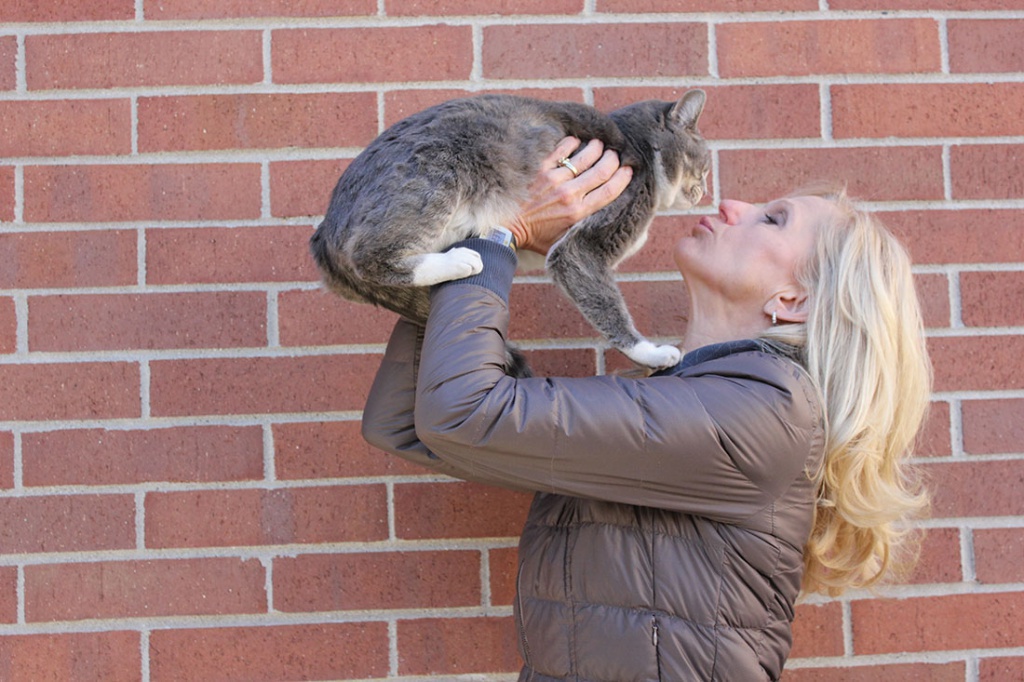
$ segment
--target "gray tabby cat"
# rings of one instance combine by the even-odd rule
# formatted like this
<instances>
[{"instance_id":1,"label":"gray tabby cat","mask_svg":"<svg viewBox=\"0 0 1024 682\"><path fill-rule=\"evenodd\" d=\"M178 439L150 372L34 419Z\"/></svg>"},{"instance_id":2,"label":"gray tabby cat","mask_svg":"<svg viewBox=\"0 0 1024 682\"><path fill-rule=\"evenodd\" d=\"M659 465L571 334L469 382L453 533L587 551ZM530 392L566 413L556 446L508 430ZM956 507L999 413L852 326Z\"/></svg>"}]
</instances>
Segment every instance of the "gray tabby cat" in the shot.
<instances>
[{"instance_id":1,"label":"gray tabby cat","mask_svg":"<svg viewBox=\"0 0 1024 682\"><path fill-rule=\"evenodd\" d=\"M635 171L629 185L613 203L573 226L547 255L546 266L553 279L599 332L634 362L655 368L675 365L681 353L675 346L653 344L638 333L611 273L615 266L642 247L656 210L694 206L704 195L711 156L696 126L705 102L705 92L691 89L678 102L642 101L605 115L583 104L551 102L509 95L486 95L445 102L397 122L372 142L345 170L334 189L325 218L311 239L311 250L330 288L348 299L381 305L414 321L425 322L429 309L428 286L482 271L479 254L467 248L444 249L465 238L488 233L493 225L506 225L515 217L542 162L561 139L570 135L582 140L599 139Z\"/></svg>"}]
</instances>

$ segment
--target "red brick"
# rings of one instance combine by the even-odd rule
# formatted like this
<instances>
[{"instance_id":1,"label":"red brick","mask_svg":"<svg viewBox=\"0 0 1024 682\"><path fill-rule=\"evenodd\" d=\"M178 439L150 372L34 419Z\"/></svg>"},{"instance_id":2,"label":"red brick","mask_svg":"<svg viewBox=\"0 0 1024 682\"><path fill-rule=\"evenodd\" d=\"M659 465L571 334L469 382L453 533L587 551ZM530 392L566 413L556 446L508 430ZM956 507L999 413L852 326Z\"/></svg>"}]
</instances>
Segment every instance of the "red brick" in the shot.
<instances>
[{"instance_id":1,"label":"red brick","mask_svg":"<svg viewBox=\"0 0 1024 682\"><path fill-rule=\"evenodd\" d=\"M359 421L341 421L337 422L290 423L273 425L276 477L281 480L425 474L428 470L372 447L361 437Z\"/></svg>"},{"instance_id":2,"label":"red brick","mask_svg":"<svg viewBox=\"0 0 1024 682\"><path fill-rule=\"evenodd\" d=\"M902 84L888 83L883 85L838 85L832 87L833 134L836 138L982 136L1016 135L1019 131L1019 119L1016 113L1024 107L1024 84L1004 83L964 84Z\"/></svg>"},{"instance_id":3,"label":"red brick","mask_svg":"<svg viewBox=\"0 0 1024 682\"><path fill-rule=\"evenodd\" d=\"M10 298L0 298L0 354L14 353L17 349L17 315L14 300Z\"/></svg>"},{"instance_id":4,"label":"red brick","mask_svg":"<svg viewBox=\"0 0 1024 682\"><path fill-rule=\"evenodd\" d=\"M566 87L560 88L538 88L506 89L500 88L481 90L435 89L395 90L384 93L384 126L390 126L410 115L451 99L466 98L489 93L503 93L552 101L570 101L583 103L584 99L582 91L577 88Z\"/></svg>"},{"instance_id":5,"label":"red brick","mask_svg":"<svg viewBox=\"0 0 1024 682\"><path fill-rule=\"evenodd\" d=\"M32 222L84 222L253 219L259 217L261 202L261 173L259 164L188 164L51 166L30 166L25 168L25 220Z\"/></svg>"},{"instance_id":6,"label":"red brick","mask_svg":"<svg viewBox=\"0 0 1024 682\"><path fill-rule=\"evenodd\" d=\"M193 284L259 282L306 282L318 280L319 274L309 253L308 244L312 231L307 225L287 226L222 228L182 228L149 230L146 235L146 278L148 284Z\"/></svg>"},{"instance_id":7,"label":"red brick","mask_svg":"<svg viewBox=\"0 0 1024 682\"><path fill-rule=\"evenodd\" d=\"M14 486L14 441L13 434L9 432L0 431L0 489L11 488Z\"/></svg>"},{"instance_id":8,"label":"red brick","mask_svg":"<svg viewBox=\"0 0 1024 682\"><path fill-rule=\"evenodd\" d=\"M729 23L718 25L716 35L721 77L737 77L847 73L907 73L938 72L941 66L938 22L928 19L882 19L876 20L758 22Z\"/></svg>"},{"instance_id":9,"label":"red brick","mask_svg":"<svg viewBox=\"0 0 1024 682\"><path fill-rule=\"evenodd\" d=\"M1019 359L1024 351L1024 336L979 336L975 337L950 337L929 339L928 347L934 370L935 391L978 390L1010 390L1024 388L1024 375L1017 371Z\"/></svg>"},{"instance_id":10,"label":"red brick","mask_svg":"<svg viewBox=\"0 0 1024 682\"><path fill-rule=\"evenodd\" d=\"M518 551L516 547L490 549L488 552L490 584L491 595L490 604L495 606L512 605L516 595L516 582L518 571Z\"/></svg>"},{"instance_id":11,"label":"red brick","mask_svg":"<svg viewBox=\"0 0 1024 682\"><path fill-rule=\"evenodd\" d=\"M839 603L832 602L818 605L810 605L804 604L797 607L793 627L793 648L791 652L791 658L831 656L842 656L844 651L843 619L842 608Z\"/></svg>"},{"instance_id":12,"label":"red brick","mask_svg":"<svg viewBox=\"0 0 1024 682\"><path fill-rule=\"evenodd\" d=\"M17 623L18 599L17 593L18 571L16 566L4 566L0 568L0 623Z\"/></svg>"},{"instance_id":13,"label":"red brick","mask_svg":"<svg viewBox=\"0 0 1024 682\"><path fill-rule=\"evenodd\" d=\"M0 166L0 222L10 222L14 220L15 214L15 171L13 167L9 166Z\"/></svg>"},{"instance_id":14,"label":"red brick","mask_svg":"<svg viewBox=\"0 0 1024 682\"><path fill-rule=\"evenodd\" d=\"M388 535L386 492L383 485L365 485L263 490L228 490L151 493L146 497L146 546L152 548L264 545L338 542L365 542L385 539Z\"/></svg>"},{"instance_id":15,"label":"red brick","mask_svg":"<svg viewBox=\"0 0 1024 682\"><path fill-rule=\"evenodd\" d=\"M12 681L55 682L63 680L102 680L106 682L137 682L140 677L141 661L139 632L61 633L30 635L6 635L0 638L0 654L5 678Z\"/></svg>"},{"instance_id":16,"label":"red brick","mask_svg":"<svg viewBox=\"0 0 1024 682\"><path fill-rule=\"evenodd\" d=\"M1018 199L1024 197L1024 145L959 145L951 147L951 174L952 196L956 199Z\"/></svg>"},{"instance_id":17,"label":"red brick","mask_svg":"<svg viewBox=\"0 0 1024 682\"><path fill-rule=\"evenodd\" d=\"M1024 657L994 657L990 658L981 658L979 665L979 682L1003 682L1016 679L1024 679Z\"/></svg>"},{"instance_id":18,"label":"red brick","mask_svg":"<svg viewBox=\"0 0 1024 682\"><path fill-rule=\"evenodd\" d=\"M932 528L925 531L918 562L912 573L908 576L907 581L917 584L956 583L963 580L959 530L954 528Z\"/></svg>"},{"instance_id":19,"label":"red brick","mask_svg":"<svg viewBox=\"0 0 1024 682\"><path fill-rule=\"evenodd\" d=\"M374 93L264 94L216 95L139 98L139 151L206 150L297 147L348 147L364 145L377 135L376 97Z\"/></svg>"},{"instance_id":20,"label":"red brick","mask_svg":"<svg viewBox=\"0 0 1024 682\"><path fill-rule=\"evenodd\" d=\"M395 90L384 93L384 126L388 127L413 114L449 100L470 98L498 92L550 100L565 99L583 103L583 94L581 90L573 88L547 89L538 88L524 89L493 89L473 90L450 88Z\"/></svg>"},{"instance_id":21,"label":"red brick","mask_svg":"<svg viewBox=\"0 0 1024 682\"><path fill-rule=\"evenodd\" d=\"M1018 453L1024 440L1024 399L996 399L994 400L966 400L962 402L962 414L963 446L966 453L976 455Z\"/></svg>"},{"instance_id":22,"label":"red brick","mask_svg":"<svg viewBox=\"0 0 1024 682\"><path fill-rule=\"evenodd\" d=\"M943 10L962 10L967 11L1024 9L1024 0L900 0L899 9L904 10L932 9ZM893 0L830 0L829 5L830 10L893 10Z\"/></svg>"},{"instance_id":23,"label":"red brick","mask_svg":"<svg viewBox=\"0 0 1024 682\"><path fill-rule=\"evenodd\" d=\"M237 628L219 628L188 630L155 630L150 635L150 672L153 682L176 680L219 680L223 682L274 682L278 680L357 679L385 677L389 669L388 625L382 622L360 622Z\"/></svg>"},{"instance_id":24,"label":"red brick","mask_svg":"<svg viewBox=\"0 0 1024 682\"><path fill-rule=\"evenodd\" d=\"M819 6L818 0L597 0L597 11L605 13L701 12L743 12L817 10Z\"/></svg>"},{"instance_id":25,"label":"red brick","mask_svg":"<svg viewBox=\"0 0 1024 682\"><path fill-rule=\"evenodd\" d=\"M702 87L708 95L708 101L699 122L700 132L710 140L737 139L817 138L821 136L820 92L818 86L811 84L779 84L771 87L747 86ZM601 111L610 111L630 103L650 99L673 101L679 98L687 88L617 87L594 89L594 103Z\"/></svg>"},{"instance_id":26,"label":"red brick","mask_svg":"<svg viewBox=\"0 0 1024 682\"><path fill-rule=\"evenodd\" d=\"M597 372L597 360L595 352L589 349L572 350L568 349L558 349L546 350L537 349L524 352L529 365L536 376L557 377L577 377L594 376Z\"/></svg>"},{"instance_id":27,"label":"red brick","mask_svg":"<svg viewBox=\"0 0 1024 682\"><path fill-rule=\"evenodd\" d=\"M133 285L137 283L137 234L133 231L100 230L96 231L36 232L0 234L0 261L5 265L0 271L0 288L17 289L116 286Z\"/></svg>"},{"instance_id":28,"label":"red brick","mask_svg":"<svg viewBox=\"0 0 1024 682\"><path fill-rule=\"evenodd\" d=\"M852 196L871 201L926 200L942 199L944 194L941 149L937 147L896 147L775 149L755 150L724 150L720 152L718 172L723 198L755 202L770 200L792 192L809 183L823 179L846 182ZM891 182L894 177L900 178L900 182Z\"/></svg>"},{"instance_id":29,"label":"red brick","mask_svg":"<svg viewBox=\"0 0 1024 682\"><path fill-rule=\"evenodd\" d=\"M1016 326L1024 324L1024 272L961 272L960 283L962 307L962 320L966 325L974 327L993 327Z\"/></svg>"},{"instance_id":30,"label":"red brick","mask_svg":"<svg viewBox=\"0 0 1024 682\"><path fill-rule=\"evenodd\" d=\"M521 24L484 27L482 61L484 79L528 79L590 77L632 77L639 73L652 78L704 75L708 73L707 30L705 24L667 22L661 23L581 24Z\"/></svg>"},{"instance_id":31,"label":"red brick","mask_svg":"<svg viewBox=\"0 0 1024 682\"><path fill-rule=\"evenodd\" d=\"M281 292L278 300L281 345L292 346L380 343L387 342L398 315L386 309L363 303L356 303L323 289L313 291Z\"/></svg>"},{"instance_id":32,"label":"red brick","mask_svg":"<svg viewBox=\"0 0 1024 682\"><path fill-rule=\"evenodd\" d=\"M126 154L131 152L131 108L128 99L92 100L0 101L0 120L4 120L4 135L0 136L0 156L60 156L83 155Z\"/></svg>"},{"instance_id":33,"label":"red brick","mask_svg":"<svg viewBox=\"0 0 1024 682\"><path fill-rule=\"evenodd\" d=\"M914 277L916 291L920 302L924 323L927 328L948 328L950 324L951 313L948 277L944 274L919 274Z\"/></svg>"},{"instance_id":34,"label":"red brick","mask_svg":"<svg viewBox=\"0 0 1024 682\"><path fill-rule=\"evenodd\" d=\"M274 605L276 610L287 612L302 612L459 607L481 605L481 596L479 551L448 551L361 553L334 555L302 555L297 557L276 559L274 563Z\"/></svg>"},{"instance_id":35,"label":"red brick","mask_svg":"<svg viewBox=\"0 0 1024 682\"><path fill-rule=\"evenodd\" d=\"M397 536L402 539L462 538L473 537L514 537L521 533L532 496L528 494L475 483L459 482L455 483L410 483L396 484L394 492L395 523Z\"/></svg>"},{"instance_id":36,"label":"red brick","mask_svg":"<svg viewBox=\"0 0 1024 682\"><path fill-rule=\"evenodd\" d=\"M625 273L652 272L676 272L677 268L672 255L680 238L691 231L701 217L696 215L657 215L649 229L647 241L641 250L618 266L618 272ZM713 205L716 203L706 198L702 204Z\"/></svg>"},{"instance_id":37,"label":"red brick","mask_svg":"<svg viewBox=\"0 0 1024 682\"><path fill-rule=\"evenodd\" d=\"M1019 516L1022 512L1020 491L1024 485L1024 460L953 462L928 464L925 470L928 485L933 493L932 516L936 518L1007 516Z\"/></svg>"},{"instance_id":38,"label":"red brick","mask_svg":"<svg viewBox=\"0 0 1024 682\"><path fill-rule=\"evenodd\" d=\"M599 335L572 303L561 291L551 284L521 284L513 287L511 298L512 319L510 325L510 336L514 339L549 338L577 338L596 339ZM623 282L619 284L637 326L642 333L654 336L680 336L684 328L676 314L665 314L665 310L681 313L688 308L684 285L679 281L659 281L655 282Z\"/></svg>"},{"instance_id":39,"label":"red brick","mask_svg":"<svg viewBox=\"0 0 1024 682\"><path fill-rule=\"evenodd\" d=\"M902 682L962 682L966 673L966 665L960 661L946 663L923 663L864 665L843 668L830 665L826 668L811 668L787 669L785 676L786 682L876 682L880 680L898 680Z\"/></svg>"},{"instance_id":40,"label":"red brick","mask_svg":"<svg viewBox=\"0 0 1024 682\"><path fill-rule=\"evenodd\" d=\"M950 71L954 73L988 73L1024 71L1024 21L1018 20L1001 19L997 20L970 20L950 21L947 27Z\"/></svg>"},{"instance_id":41,"label":"red brick","mask_svg":"<svg viewBox=\"0 0 1024 682\"><path fill-rule=\"evenodd\" d=\"M0 37L0 90L13 90L16 86L16 69L17 39L13 36Z\"/></svg>"},{"instance_id":42,"label":"red brick","mask_svg":"<svg viewBox=\"0 0 1024 682\"><path fill-rule=\"evenodd\" d=\"M971 594L902 599L861 600L852 602L854 648L857 655L872 654L1012 647L1018 646L1024 636L1024 619L1020 618L1024 603L1024 592L1011 593Z\"/></svg>"},{"instance_id":43,"label":"red brick","mask_svg":"<svg viewBox=\"0 0 1024 682\"><path fill-rule=\"evenodd\" d=\"M200 359L176 361L156 361L151 364L152 412L160 416L326 412L362 409L374 374L381 360L378 355L335 355L329 356Z\"/></svg>"},{"instance_id":44,"label":"red brick","mask_svg":"<svg viewBox=\"0 0 1024 682\"><path fill-rule=\"evenodd\" d=\"M1024 230L1024 210L985 210L915 211L885 212L876 214L908 247L915 262L923 264L972 263L1014 263L1024 260L1024 240L1020 237ZM985 239L977 238L981 231Z\"/></svg>"},{"instance_id":45,"label":"red brick","mask_svg":"<svg viewBox=\"0 0 1024 682\"><path fill-rule=\"evenodd\" d=\"M583 0L406 0L385 0L385 13L390 16L446 16L469 15L500 15L521 14L530 15L553 14L579 14L583 9Z\"/></svg>"},{"instance_id":46,"label":"red brick","mask_svg":"<svg viewBox=\"0 0 1024 682\"><path fill-rule=\"evenodd\" d=\"M57 364L0 365L0 421L49 421L73 419L125 418L140 416L140 369L135 363L72 363Z\"/></svg>"},{"instance_id":47,"label":"red brick","mask_svg":"<svg viewBox=\"0 0 1024 682\"><path fill-rule=\"evenodd\" d=\"M259 31L171 31L167 32L123 32L28 36L26 40L26 76L29 89L97 88L248 83L257 83L263 79L262 52L262 37Z\"/></svg>"},{"instance_id":48,"label":"red brick","mask_svg":"<svg viewBox=\"0 0 1024 682\"><path fill-rule=\"evenodd\" d=\"M973 532L976 576L979 582L986 584L1009 583L1024 583L1024 566L1021 562L1021 558L1024 554L1024 528L1006 528L1004 529L978 529Z\"/></svg>"},{"instance_id":49,"label":"red brick","mask_svg":"<svg viewBox=\"0 0 1024 682\"><path fill-rule=\"evenodd\" d=\"M326 211L332 191L342 173L351 161L350 159L326 160L283 161L270 163L271 214L276 217L293 217L322 216Z\"/></svg>"},{"instance_id":50,"label":"red brick","mask_svg":"<svg viewBox=\"0 0 1024 682\"><path fill-rule=\"evenodd\" d=\"M125 20L133 19L135 15L135 4L133 0L63 0L59 1L19 0L6 0L0 7L0 23L31 22L61 22L84 21Z\"/></svg>"},{"instance_id":51,"label":"red brick","mask_svg":"<svg viewBox=\"0 0 1024 682\"><path fill-rule=\"evenodd\" d=\"M207 292L209 293L63 295L29 298L29 350L34 351L66 351L188 348L253 347L266 346L266 294L254 292Z\"/></svg>"},{"instance_id":52,"label":"red brick","mask_svg":"<svg viewBox=\"0 0 1024 682\"><path fill-rule=\"evenodd\" d=\"M511 298L512 319L510 325L510 336L514 339L547 338L573 338L600 339L599 334L583 317L572 302L552 284L522 284L513 288ZM637 327L644 334L657 337L669 337L669 342L674 343L685 329L680 317L688 308L684 285L678 280L648 282L621 282L619 285Z\"/></svg>"},{"instance_id":53,"label":"red brick","mask_svg":"<svg viewBox=\"0 0 1024 682\"><path fill-rule=\"evenodd\" d=\"M355 83L456 80L469 78L473 60L472 30L470 26L425 26L368 28L280 30L272 34L272 58L274 81L280 83Z\"/></svg>"},{"instance_id":54,"label":"red brick","mask_svg":"<svg viewBox=\"0 0 1024 682\"><path fill-rule=\"evenodd\" d=\"M215 19L295 16L300 17L327 17L373 15L377 13L377 0L346 0L342 4L332 0L247 0L243 3L236 0L160 0L145 7L146 18L153 20L186 19Z\"/></svg>"},{"instance_id":55,"label":"red brick","mask_svg":"<svg viewBox=\"0 0 1024 682\"><path fill-rule=\"evenodd\" d=\"M949 404L944 402L933 402L930 406L926 419L919 434L916 446L915 457L944 457L952 455L951 442Z\"/></svg>"},{"instance_id":56,"label":"red brick","mask_svg":"<svg viewBox=\"0 0 1024 682\"><path fill-rule=\"evenodd\" d=\"M22 437L23 476L25 486L76 485L113 485L149 482L206 482L255 480L263 477L263 435L260 427L204 426L135 430L79 429L25 433ZM68 466L69 458L74 460L74 466Z\"/></svg>"},{"instance_id":57,"label":"red brick","mask_svg":"<svg viewBox=\"0 0 1024 682\"><path fill-rule=\"evenodd\" d=\"M522 663L517 650L517 637L512 617L472 617L470 618L403 620L398 621L399 675L414 675L445 676L474 673L519 671Z\"/></svg>"},{"instance_id":58,"label":"red brick","mask_svg":"<svg viewBox=\"0 0 1024 682\"><path fill-rule=\"evenodd\" d=\"M61 496L0 498L0 544L6 554L89 551L135 548L135 503L131 495L63 495Z\"/></svg>"},{"instance_id":59,"label":"red brick","mask_svg":"<svg viewBox=\"0 0 1024 682\"><path fill-rule=\"evenodd\" d=\"M25 568L26 618L27 622L198 615L217 615L266 612L265 571L258 559L212 558L201 559L108 562L29 566Z\"/></svg>"}]
</instances>

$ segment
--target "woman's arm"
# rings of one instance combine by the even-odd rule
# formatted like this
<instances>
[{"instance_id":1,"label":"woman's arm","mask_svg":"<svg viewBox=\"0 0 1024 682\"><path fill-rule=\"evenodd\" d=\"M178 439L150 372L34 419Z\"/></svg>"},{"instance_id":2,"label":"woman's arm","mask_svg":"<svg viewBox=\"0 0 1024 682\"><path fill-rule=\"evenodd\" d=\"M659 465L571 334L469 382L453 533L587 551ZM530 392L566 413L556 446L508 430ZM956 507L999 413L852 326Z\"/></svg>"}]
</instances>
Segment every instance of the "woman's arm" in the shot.
<instances>
[{"instance_id":1,"label":"woman's arm","mask_svg":"<svg viewBox=\"0 0 1024 682\"><path fill-rule=\"evenodd\" d=\"M384 451L420 465L439 473L457 478L507 487L514 487L501 478L494 479L472 474L456 465L440 459L419 440L414 427L415 388L419 354L423 339L424 327L400 317L393 330L382 361L371 388L362 418L362 436L372 445Z\"/></svg>"},{"instance_id":2,"label":"woman's arm","mask_svg":"<svg viewBox=\"0 0 1024 682\"><path fill-rule=\"evenodd\" d=\"M730 522L740 521L774 501L800 474L821 437L817 407L804 385L807 377L791 362L758 352L719 360L720 371L699 371L688 377L668 376L636 380L606 376L575 379L517 379L503 374L505 339L508 321L507 294L516 262L511 250L491 242L471 239L463 244L480 251L486 265L482 274L435 287L423 345L414 414L417 437L443 461L476 477L502 481L504 485L691 512Z\"/></svg>"},{"instance_id":3,"label":"woman's arm","mask_svg":"<svg viewBox=\"0 0 1024 682\"><path fill-rule=\"evenodd\" d=\"M581 143L577 138L568 137L563 139L543 162L515 221L509 225L521 247L543 253L574 223L610 203L624 190L631 177L631 169L619 166L615 151L605 151L600 140L591 140L571 157L575 166L584 170L577 176L559 165L558 160L571 155ZM362 427L364 438L378 448L443 473L465 478L464 473L433 455L418 438L413 423L416 379L423 329L412 322L401 320L395 326L382 362L374 381L363 416Z\"/></svg>"}]
</instances>

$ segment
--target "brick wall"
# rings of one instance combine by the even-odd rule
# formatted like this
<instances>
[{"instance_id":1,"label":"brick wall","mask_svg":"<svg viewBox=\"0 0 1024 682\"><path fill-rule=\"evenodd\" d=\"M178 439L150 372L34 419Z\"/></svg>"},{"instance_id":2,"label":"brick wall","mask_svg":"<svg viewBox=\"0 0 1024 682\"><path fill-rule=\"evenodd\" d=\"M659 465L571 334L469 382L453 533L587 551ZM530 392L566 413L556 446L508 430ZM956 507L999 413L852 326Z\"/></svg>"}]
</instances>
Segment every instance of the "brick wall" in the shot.
<instances>
[{"instance_id":1,"label":"brick wall","mask_svg":"<svg viewBox=\"0 0 1024 682\"><path fill-rule=\"evenodd\" d=\"M1024 671L1024 1L1005 0L2 0L0 8L0 678L6 680L256 680L416 678L513 680L518 663L510 620L516 539L528 497L436 477L370 449L358 436L360 410L393 317L322 294L304 246L340 170L384 126L428 104L467 92L510 90L610 107L643 97L672 98L692 84L707 88L710 100L701 126L714 146L713 195L760 201L819 176L842 178L905 239L914 255L936 372L934 407L920 454L937 491L921 565L909 584L801 605L787 680L1021 680ZM622 365L548 284L530 277L516 285L514 331L542 371L583 376ZM647 248L623 267L622 281L643 330L678 338L685 302L666 253L691 214L659 218Z\"/></svg>"}]
</instances>

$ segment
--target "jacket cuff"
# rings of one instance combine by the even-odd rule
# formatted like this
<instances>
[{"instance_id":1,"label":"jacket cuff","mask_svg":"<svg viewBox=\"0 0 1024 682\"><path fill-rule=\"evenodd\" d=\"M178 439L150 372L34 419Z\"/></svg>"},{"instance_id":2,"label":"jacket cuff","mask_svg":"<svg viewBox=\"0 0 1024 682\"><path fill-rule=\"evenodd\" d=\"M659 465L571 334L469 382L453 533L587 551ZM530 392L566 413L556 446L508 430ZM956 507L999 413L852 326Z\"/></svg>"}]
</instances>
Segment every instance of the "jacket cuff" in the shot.
<instances>
[{"instance_id":1,"label":"jacket cuff","mask_svg":"<svg viewBox=\"0 0 1024 682\"><path fill-rule=\"evenodd\" d=\"M481 273L461 279L444 282L434 286L434 292L444 287L456 285L471 284L486 288L500 297L507 306L510 291L518 262L516 254L513 249L490 240L479 238L471 238L454 244L451 248L464 247L472 249L480 254L484 267Z\"/></svg>"}]
</instances>

